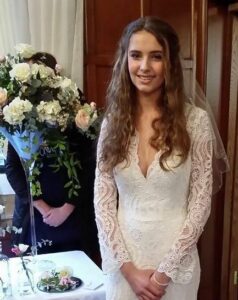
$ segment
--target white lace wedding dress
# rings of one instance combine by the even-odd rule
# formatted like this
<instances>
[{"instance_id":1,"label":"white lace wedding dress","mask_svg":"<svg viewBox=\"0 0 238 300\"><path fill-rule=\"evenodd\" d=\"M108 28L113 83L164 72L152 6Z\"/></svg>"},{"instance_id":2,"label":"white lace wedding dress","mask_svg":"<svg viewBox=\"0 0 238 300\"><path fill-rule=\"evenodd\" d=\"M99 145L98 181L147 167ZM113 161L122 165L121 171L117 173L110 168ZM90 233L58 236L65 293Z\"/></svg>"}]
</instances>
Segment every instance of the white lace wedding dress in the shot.
<instances>
[{"instance_id":1,"label":"white lace wedding dress","mask_svg":"<svg viewBox=\"0 0 238 300\"><path fill-rule=\"evenodd\" d=\"M132 137L130 147L130 163L125 169L123 163L118 165L111 174L101 173L99 169L96 170L95 192L95 208L103 265L103 269L106 274L106 288L107 300L137 300L136 296L120 272L120 267L124 262L133 261L135 265L141 268L153 268L165 273L172 279L162 300L196 300L200 276L200 268L196 245L210 212L212 185L212 143L213 135L208 117L206 112L188 104L186 108L187 122L187 128L191 138L191 149L186 162L171 171L163 171L159 164L160 151L158 152L148 170L146 178L139 169L137 152L138 142L138 135ZM102 128L98 146L98 157L100 157L101 142L106 131L105 121ZM175 166L179 158L174 154L167 162L170 167Z\"/></svg>"}]
</instances>

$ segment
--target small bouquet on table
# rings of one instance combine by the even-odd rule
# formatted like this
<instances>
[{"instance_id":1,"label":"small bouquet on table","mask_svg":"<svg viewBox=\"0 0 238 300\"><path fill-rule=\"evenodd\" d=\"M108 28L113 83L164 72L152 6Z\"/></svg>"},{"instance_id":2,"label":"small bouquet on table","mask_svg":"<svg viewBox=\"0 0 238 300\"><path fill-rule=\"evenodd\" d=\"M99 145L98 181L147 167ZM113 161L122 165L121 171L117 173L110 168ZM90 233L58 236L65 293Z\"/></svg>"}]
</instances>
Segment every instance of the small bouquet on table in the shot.
<instances>
[{"instance_id":1,"label":"small bouquet on table","mask_svg":"<svg viewBox=\"0 0 238 300\"><path fill-rule=\"evenodd\" d=\"M75 124L83 134L92 139L96 138L99 128L99 121L98 114L95 103L82 103L83 99L76 84L70 79L64 76L60 76L57 71L45 65L44 63L31 61L31 56L36 52L30 45L24 44L20 44L16 46L16 56L10 55L0 58L0 133L5 136L15 149L21 160L26 175L30 205L31 231L31 236L32 244L31 251L33 256L37 254L37 243L36 241L33 202L32 196L38 196L41 192L40 183L35 180L40 171L34 164L38 157L39 153L39 149L42 144L49 146L62 156L62 159L58 159L58 164L62 164L67 168L69 180L67 186L69 197L73 195L77 195L77 190L81 187L74 168L81 163L75 157L74 153L71 153L66 140L67 136L66 129Z\"/></svg>"}]
</instances>

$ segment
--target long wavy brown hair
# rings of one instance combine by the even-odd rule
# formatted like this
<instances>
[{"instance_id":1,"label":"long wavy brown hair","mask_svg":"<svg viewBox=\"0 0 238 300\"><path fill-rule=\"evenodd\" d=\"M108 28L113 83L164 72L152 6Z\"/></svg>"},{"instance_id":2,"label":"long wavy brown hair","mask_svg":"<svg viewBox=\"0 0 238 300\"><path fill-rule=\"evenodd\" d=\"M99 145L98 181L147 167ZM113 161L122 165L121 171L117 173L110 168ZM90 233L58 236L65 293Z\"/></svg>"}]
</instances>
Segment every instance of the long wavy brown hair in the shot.
<instances>
[{"instance_id":1,"label":"long wavy brown hair","mask_svg":"<svg viewBox=\"0 0 238 300\"><path fill-rule=\"evenodd\" d=\"M129 163L129 155L128 155L131 136L135 133L135 124L136 92L135 87L131 81L128 69L128 49L131 36L138 31L144 30L154 35L162 47L164 55L163 59L165 70L165 76L160 100L158 98L158 106L161 116L153 120L152 125L154 133L150 140L151 146L157 150L163 150L159 160L160 166L165 170L171 170L165 162L175 149L180 156L180 165L186 160L190 147L190 138L186 129L185 106L185 99L182 68L179 55L180 51L179 39L173 28L167 23L156 17L143 17L129 24L125 29L120 40L117 52L111 80L107 92L107 110L106 112L107 126L106 134L102 143L102 150L99 161L104 170L108 171L113 169L116 165L124 161Z\"/></svg>"}]
</instances>

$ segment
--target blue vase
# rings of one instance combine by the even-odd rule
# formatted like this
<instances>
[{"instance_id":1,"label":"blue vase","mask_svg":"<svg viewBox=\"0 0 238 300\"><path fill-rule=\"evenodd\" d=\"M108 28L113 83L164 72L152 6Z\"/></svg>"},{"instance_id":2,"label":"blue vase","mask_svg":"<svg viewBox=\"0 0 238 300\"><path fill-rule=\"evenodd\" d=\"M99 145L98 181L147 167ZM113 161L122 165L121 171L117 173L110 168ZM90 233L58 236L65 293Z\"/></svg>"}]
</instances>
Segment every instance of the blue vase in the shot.
<instances>
[{"instance_id":1,"label":"blue vase","mask_svg":"<svg viewBox=\"0 0 238 300\"><path fill-rule=\"evenodd\" d=\"M21 131L17 131L12 134L8 132L6 128L0 126L0 131L11 144L14 148L18 154L20 158L24 159L22 160L27 160L31 159L32 155L33 154L37 152L42 142L42 133L39 131L26 131L28 130Z\"/></svg>"}]
</instances>

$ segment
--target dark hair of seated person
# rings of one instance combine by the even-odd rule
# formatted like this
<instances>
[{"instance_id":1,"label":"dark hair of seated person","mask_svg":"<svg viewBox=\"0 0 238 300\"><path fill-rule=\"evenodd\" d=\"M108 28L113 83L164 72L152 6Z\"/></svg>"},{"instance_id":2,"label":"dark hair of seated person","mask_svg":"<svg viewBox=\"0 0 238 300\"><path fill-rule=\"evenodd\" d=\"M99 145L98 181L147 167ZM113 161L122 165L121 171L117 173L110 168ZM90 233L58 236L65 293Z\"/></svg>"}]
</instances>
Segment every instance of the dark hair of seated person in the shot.
<instances>
[{"instance_id":1,"label":"dark hair of seated person","mask_svg":"<svg viewBox=\"0 0 238 300\"><path fill-rule=\"evenodd\" d=\"M56 58L51 54L46 52L38 52L36 53L26 60L27 61L32 61L34 63L43 64L55 70L55 69L57 62Z\"/></svg>"}]
</instances>

